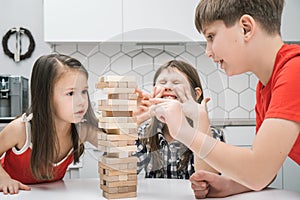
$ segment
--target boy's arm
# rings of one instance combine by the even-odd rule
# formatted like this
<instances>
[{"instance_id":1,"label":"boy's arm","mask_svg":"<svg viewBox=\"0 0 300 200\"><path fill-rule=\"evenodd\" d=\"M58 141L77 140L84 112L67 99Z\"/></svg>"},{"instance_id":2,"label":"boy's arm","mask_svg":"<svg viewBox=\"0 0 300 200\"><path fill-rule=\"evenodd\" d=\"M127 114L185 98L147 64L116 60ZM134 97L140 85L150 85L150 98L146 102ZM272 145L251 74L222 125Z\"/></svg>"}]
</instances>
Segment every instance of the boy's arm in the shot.
<instances>
[{"instance_id":1,"label":"boy's arm","mask_svg":"<svg viewBox=\"0 0 300 200\"><path fill-rule=\"evenodd\" d=\"M251 149L246 149L230 145L220 142L213 146L209 154L204 158L206 162L241 184L254 190L260 190L266 187L273 179L282 165L298 136L300 127L299 123L281 119L266 119L263 123L255 138L254 142ZM206 141L203 133L198 132L198 133L190 147L195 152L201 152L202 144ZM226 160L224 157L226 154Z\"/></svg>"},{"instance_id":2,"label":"boy's arm","mask_svg":"<svg viewBox=\"0 0 300 200\"><path fill-rule=\"evenodd\" d=\"M195 171L199 170L203 170L211 172L218 174L219 172L208 164L205 161L194 154L194 163ZM207 135L216 139L224 142L223 137L223 131L220 129L214 127L210 127L209 131L207 131ZM201 129L203 130L207 129L206 127L205 129Z\"/></svg>"},{"instance_id":3,"label":"boy's arm","mask_svg":"<svg viewBox=\"0 0 300 200\"><path fill-rule=\"evenodd\" d=\"M291 150L298 137L300 129L300 123L288 120L276 118L269 118L264 120L255 138L251 149L234 146L216 140L208 136L199 129L193 129L188 123L182 110L182 106L179 102L162 99L153 99L152 101L159 104L155 110L156 117L160 120L168 124L171 136L180 141L190 148L194 153L203 159L210 165L222 173L230 177L237 182L253 190L261 190L269 184L275 176ZM199 114L208 114L203 105L201 111ZM202 119L201 115L198 119Z\"/></svg>"}]
</instances>

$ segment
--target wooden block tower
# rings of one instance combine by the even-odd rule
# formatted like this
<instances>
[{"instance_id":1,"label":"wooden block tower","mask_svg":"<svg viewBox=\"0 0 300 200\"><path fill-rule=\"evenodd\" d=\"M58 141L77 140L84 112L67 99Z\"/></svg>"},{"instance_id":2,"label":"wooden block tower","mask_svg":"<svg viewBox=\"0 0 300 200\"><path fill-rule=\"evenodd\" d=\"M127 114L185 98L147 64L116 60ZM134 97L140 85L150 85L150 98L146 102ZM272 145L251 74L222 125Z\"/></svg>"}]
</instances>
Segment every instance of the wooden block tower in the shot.
<instances>
[{"instance_id":1,"label":"wooden block tower","mask_svg":"<svg viewBox=\"0 0 300 200\"><path fill-rule=\"evenodd\" d=\"M98 149L105 153L99 159L98 165L100 180L100 187L103 191L103 196L108 199L137 197L137 158L131 154L137 150L135 143L137 136L137 126L136 121L133 116L133 110L135 110L137 106L137 96L134 92L137 84L134 76L101 76L96 86L97 89L101 89L103 93L107 95L107 99L102 99L98 101L98 110L102 112L102 116L99 117L99 127L105 132L98 135Z\"/></svg>"}]
</instances>

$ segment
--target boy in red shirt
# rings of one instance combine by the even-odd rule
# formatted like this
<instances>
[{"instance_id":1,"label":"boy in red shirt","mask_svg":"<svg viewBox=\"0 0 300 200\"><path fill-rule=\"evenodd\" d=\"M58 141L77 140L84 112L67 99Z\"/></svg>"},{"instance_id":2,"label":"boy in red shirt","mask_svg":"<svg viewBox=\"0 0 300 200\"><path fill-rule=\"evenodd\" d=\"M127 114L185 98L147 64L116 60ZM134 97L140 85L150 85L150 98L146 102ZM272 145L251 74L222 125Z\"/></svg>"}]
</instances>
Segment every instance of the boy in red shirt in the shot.
<instances>
[{"instance_id":1,"label":"boy in red shirt","mask_svg":"<svg viewBox=\"0 0 300 200\"><path fill-rule=\"evenodd\" d=\"M280 34L281 16L285 0L230 0L226 1L216 0L202 0L197 7L195 17L195 23L199 32L204 34L207 41L206 54L224 70L228 76L251 72L257 76L259 80L256 92L256 116L257 134L251 149L242 148L219 142L206 136L200 130L200 126L207 126L206 100L199 106L190 103L188 93L182 89L177 90L181 102L169 100L152 99L157 105L153 111L158 119L167 123L172 136L186 145L196 154L206 162L225 176L220 176L203 171L198 171L190 178L196 198L217 197L223 197L253 190L261 190L271 183L287 156L300 165L300 138L299 134L300 128L300 81L299 77L300 71L300 46L284 44ZM183 116L187 116L192 108L198 108L198 116L193 120L200 122L197 130L190 127Z\"/></svg>"}]
</instances>

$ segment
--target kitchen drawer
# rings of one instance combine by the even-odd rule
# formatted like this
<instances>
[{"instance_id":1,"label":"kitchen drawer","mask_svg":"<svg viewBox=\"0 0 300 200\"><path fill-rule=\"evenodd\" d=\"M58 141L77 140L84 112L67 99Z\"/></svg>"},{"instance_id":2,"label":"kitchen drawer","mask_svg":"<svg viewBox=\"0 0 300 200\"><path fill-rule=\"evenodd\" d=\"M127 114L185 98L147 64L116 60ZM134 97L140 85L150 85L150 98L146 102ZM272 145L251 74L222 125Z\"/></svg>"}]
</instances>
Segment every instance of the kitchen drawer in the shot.
<instances>
[{"instance_id":1,"label":"kitchen drawer","mask_svg":"<svg viewBox=\"0 0 300 200\"><path fill-rule=\"evenodd\" d=\"M255 126L230 126L223 128L226 143L238 146L243 146L247 147L252 146L253 141L255 136Z\"/></svg>"}]
</instances>

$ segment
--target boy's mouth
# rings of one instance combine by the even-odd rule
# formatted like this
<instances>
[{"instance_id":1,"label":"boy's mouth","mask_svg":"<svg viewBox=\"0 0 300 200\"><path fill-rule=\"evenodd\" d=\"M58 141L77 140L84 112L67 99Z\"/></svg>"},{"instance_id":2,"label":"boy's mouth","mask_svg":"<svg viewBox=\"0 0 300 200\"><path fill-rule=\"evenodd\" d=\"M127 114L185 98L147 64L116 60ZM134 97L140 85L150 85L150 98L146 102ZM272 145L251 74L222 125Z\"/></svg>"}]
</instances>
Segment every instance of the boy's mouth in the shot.
<instances>
[{"instance_id":1,"label":"boy's mouth","mask_svg":"<svg viewBox=\"0 0 300 200\"><path fill-rule=\"evenodd\" d=\"M217 62L221 69L224 69L223 64L223 59L222 59Z\"/></svg>"}]
</instances>

